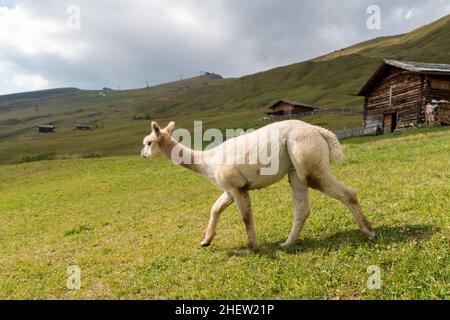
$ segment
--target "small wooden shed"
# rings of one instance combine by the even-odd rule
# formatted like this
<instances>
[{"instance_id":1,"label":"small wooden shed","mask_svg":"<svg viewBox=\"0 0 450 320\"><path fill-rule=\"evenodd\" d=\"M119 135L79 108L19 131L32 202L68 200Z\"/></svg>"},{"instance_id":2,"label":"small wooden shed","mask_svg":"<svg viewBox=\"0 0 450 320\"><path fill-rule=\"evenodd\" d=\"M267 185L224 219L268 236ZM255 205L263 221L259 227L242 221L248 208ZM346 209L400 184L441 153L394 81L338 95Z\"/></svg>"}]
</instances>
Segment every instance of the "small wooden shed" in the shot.
<instances>
[{"instance_id":1,"label":"small wooden shed","mask_svg":"<svg viewBox=\"0 0 450 320\"><path fill-rule=\"evenodd\" d=\"M270 107L272 111L267 113L268 116L289 116L313 111L317 108L315 108L307 104L288 100L280 100Z\"/></svg>"},{"instance_id":2,"label":"small wooden shed","mask_svg":"<svg viewBox=\"0 0 450 320\"><path fill-rule=\"evenodd\" d=\"M441 115L435 119L444 119L443 124L450 124L445 122L448 117L448 107L446 107L450 101L450 64L444 64L413 62L407 62L392 60L385 60L360 91L358 95L365 96L364 121L366 127L375 126L381 127L385 133L392 132L397 129L421 126L427 124L427 106L433 106L433 112Z\"/></svg>"},{"instance_id":3,"label":"small wooden shed","mask_svg":"<svg viewBox=\"0 0 450 320\"><path fill-rule=\"evenodd\" d=\"M54 132L56 128L56 126L54 125L39 125L38 128L38 132L43 133L47 133Z\"/></svg>"},{"instance_id":4,"label":"small wooden shed","mask_svg":"<svg viewBox=\"0 0 450 320\"><path fill-rule=\"evenodd\" d=\"M78 130L91 130L91 127L89 125L85 124L79 124L75 126L75 129Z\"/></svg>"}]
</instances>

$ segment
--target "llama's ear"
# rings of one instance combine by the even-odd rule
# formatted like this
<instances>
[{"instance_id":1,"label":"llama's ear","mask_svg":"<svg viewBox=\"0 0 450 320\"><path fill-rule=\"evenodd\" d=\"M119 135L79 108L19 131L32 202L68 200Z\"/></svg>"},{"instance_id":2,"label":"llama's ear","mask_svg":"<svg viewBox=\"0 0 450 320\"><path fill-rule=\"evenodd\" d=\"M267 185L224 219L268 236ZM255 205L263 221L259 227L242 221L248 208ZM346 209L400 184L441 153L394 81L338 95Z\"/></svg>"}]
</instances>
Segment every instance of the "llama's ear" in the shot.
<instances>
[{"instance_id":1,"label":"llama's ear","mask_svg":"<svg viewBox=\"0 0 450 320\"><path fill-rule=\"evenodd\" d=\"M166 132L170 135L172 135L173 132L175 127L175 121L174 123L173 121L169 123L165 129Z\"/></svg>"},{"instance_id":2,"label":"llama's ear","mask_svg":"<svg viewBox=\"0 0 450 320\"><path fill-rule=\"evenodd\" d=\"M152 121L151 126L152 130L158 138L159 135L160 137L161 130L159 126L156 122Z\"/></svg>"}]
</instances>

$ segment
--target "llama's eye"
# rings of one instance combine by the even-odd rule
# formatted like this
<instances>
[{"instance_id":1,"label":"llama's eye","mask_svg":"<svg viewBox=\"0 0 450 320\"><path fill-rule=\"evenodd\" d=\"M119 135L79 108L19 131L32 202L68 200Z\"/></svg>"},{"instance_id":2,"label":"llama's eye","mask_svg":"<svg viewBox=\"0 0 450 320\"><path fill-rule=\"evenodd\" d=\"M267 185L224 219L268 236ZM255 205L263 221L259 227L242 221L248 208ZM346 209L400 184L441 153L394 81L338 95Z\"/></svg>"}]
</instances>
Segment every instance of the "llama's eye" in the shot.
<instances>
[{"instance_id":1,"label":"llama's eye","mask_svg":"<svg viewBox=\"0 0 450 320\"><path fill-rule=\"evenodd\" d=\"M151 146L152 142L148 142L148 146Z\"/></svg>"}]
</instances>

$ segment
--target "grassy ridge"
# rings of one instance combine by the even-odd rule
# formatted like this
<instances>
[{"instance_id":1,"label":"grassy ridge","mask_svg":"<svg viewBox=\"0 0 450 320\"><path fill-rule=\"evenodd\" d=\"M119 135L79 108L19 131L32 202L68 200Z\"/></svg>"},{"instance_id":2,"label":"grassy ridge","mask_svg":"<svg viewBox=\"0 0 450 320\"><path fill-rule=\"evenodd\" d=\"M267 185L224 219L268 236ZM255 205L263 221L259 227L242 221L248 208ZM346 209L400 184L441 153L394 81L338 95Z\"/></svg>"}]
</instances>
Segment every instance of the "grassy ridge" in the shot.
<instances>
[{"instance_id":1,"label":"grassy ridge","mask_svg":"<svg viewBox=\"0 0 450 320\"><path fill-rule=\"evenodd\" d=\"M107 155L131 154L136 152L135 142L146 133L148 121L131 121L132 117L150 117L166 122L174 119L180 127L191 128L194 120L202 120L206 128L249 128L264 125L257 120L266 112L269 105L280 98L297 100L320 107L362 109L364 99L355 95L384 58L450 63L450 15L434 23L400 36L379 38L350 47L313 60L282 67L237 79L223 79L215 75L194 78L144 89L107 92L107 97L99 96L97 92L84 91L74 92L65 96L44 94L35 99L13 100L10 104L0 97L0 163L16 161L24 156L56 152L60 157L79 155L92 152ZM361 126L361 118L343 116L339 117L322 116L313 120L330 130ZM53 136L36 134L35 125L54 122L59 128L58 133ZM102 124L102 128L94 132L82 134L73 132L71 128L78 123Z\"/></svg>"},{"instance_id":2,"label":"grassy ridge","mask_svg":"<svg viewBox=\"0 0 450 320\"><path fill-rule=\"evenodd\" d=\"M150 162L133 157L52 161L0 166L0 298L135 298L189 299L193 298L262 299L370 299L449 299L448 286L448 215L450 132L448 128L419 130L373 138L348 139L345 145L347 161L333 170L339 178L358 189L363 207L379 234L378 239L370 244L359 232L349 212L339 203L316 192L311 192L312 214L297 246L283 251L278 248L290 231L293 207L287 181L267 189L252 193L257 231L262 248L259 253L249 255L245 248L246 242L244 227L233 204L223 215L214 245L206 250L198 247L208 220L210 207L220 193L209 182L162 159ZM68 265L78 265L82 272L82 288L78 292L65 289ZM373 292L366 287L367 269L372 264L381 268L382 288Z\"/></svg>"},{"instance_id":3,"label":"grassy ridge","mask_svg":"<svg viewBox=\"0 0 450 320\"><path fill-rule=\"evenodd\" d=\"M442 61L442 63L450 63L450 44L448 40L450 36L450 16L448 15L433 23L417 29L410 33L394 36L377 38L326 55L313 60L316 61L324 61L350 55L359 55L383 58L388 57L395 57L399 59L428 62L435 62ZM424 50L427 50L427 55L424 54Z\"/></svg>"}]
</instances>

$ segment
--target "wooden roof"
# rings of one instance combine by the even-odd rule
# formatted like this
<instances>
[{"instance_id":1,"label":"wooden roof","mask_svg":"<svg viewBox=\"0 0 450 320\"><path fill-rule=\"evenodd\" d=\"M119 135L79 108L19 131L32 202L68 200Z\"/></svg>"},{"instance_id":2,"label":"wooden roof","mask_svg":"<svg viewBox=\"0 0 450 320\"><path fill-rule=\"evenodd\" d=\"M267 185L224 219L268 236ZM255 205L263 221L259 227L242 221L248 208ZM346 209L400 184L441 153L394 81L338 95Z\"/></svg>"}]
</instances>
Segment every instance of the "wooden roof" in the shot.
<instances>
[{"instance_id":1,"label":"wooden roof","mask_svg":"<svg viewBox=\"0 0 450 320\"><path fill-rule=\"evenodd\" d=\"M288 100L283 99L278 101L269 108L271 109L275 109L275 108L278 104L283 103L289 104L296 107L301 107L313 109L317 109L310 105L304 103Z\"/></svg>"},{"instance_id":2,"label":"wooden roof","mask_svg":"<svg viewBox=\"0 0 450 320\"><path fill-rule=\"evenodd\" d=\"M378 69L372 76L358 94L361 96L365 96L373 85L382 77L385 70L390 67L394 67L397 68L414 73L423 74L448 75L450 76L450 64L444 64L428 63L405 61L401 61L385 59L381 66Z\"/></svg>"}]
</instances>

